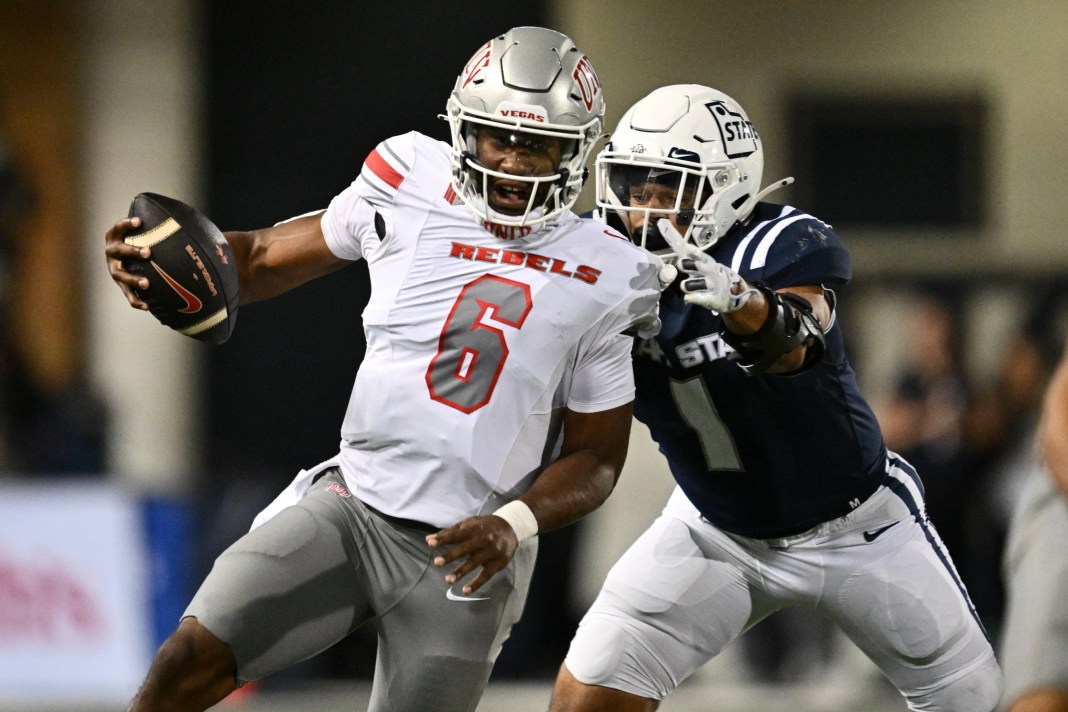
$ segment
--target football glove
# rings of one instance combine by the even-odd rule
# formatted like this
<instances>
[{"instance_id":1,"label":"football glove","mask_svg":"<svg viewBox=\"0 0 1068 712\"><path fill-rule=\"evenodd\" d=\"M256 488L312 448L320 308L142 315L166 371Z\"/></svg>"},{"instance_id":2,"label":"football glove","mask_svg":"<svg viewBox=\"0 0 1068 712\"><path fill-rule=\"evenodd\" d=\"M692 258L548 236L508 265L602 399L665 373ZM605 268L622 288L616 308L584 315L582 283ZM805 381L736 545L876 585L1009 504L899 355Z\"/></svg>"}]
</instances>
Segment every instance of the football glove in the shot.
<instances>
[{"instance_id":1,"label":"football glove","mask_svg":"<svg viewBox=\"0 0 1068 712\"><path fill-rule=\"evenodd\" d=\"M759 291L752 287L743 288L744 280L738 273L713 259L695 246L688 244L667 218L661 218L657 225L666 242L670 245L678 257L678 266L687 276L680 285L685 301L721 313L731 313L741 308Z\"/></svg>"},{"instance_id":2,"label":"football glove","mask_svg":"<svg viewBox=\"0 0 1068 712\"><path fill-rule=\"evenodd\" d=\"M673 284L678 274L678 269L672 264L664 261L659 257L654 255L660 265L657 276L660 284L660 291L662 292Z\"/></svg>"}]
</instances>

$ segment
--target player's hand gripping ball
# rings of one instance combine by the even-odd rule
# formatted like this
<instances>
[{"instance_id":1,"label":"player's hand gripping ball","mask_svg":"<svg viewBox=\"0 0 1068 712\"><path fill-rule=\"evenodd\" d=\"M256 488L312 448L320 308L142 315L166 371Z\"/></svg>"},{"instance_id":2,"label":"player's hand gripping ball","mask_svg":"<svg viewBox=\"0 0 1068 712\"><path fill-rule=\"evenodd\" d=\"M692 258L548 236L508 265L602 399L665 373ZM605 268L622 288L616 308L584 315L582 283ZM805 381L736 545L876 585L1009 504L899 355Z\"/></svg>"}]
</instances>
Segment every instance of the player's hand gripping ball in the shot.
<instances>
[{"instance_id":1,"label":"player's hand gripping ball","mask_svg":"<svg viewBox=\"0 0 1068 712\"><path fill-rule=\"evenodd\" d=\"M205 342L220 344L228 339L234 329L239 299L239 289L236 265L230 246L220 230L199 211L175 199L152 193L140 193L131 202L129 216L141 217L141 226L125 235L125 243L151 249L151 259L128 259L123 262L126 272L149 279L149 288L135 291L149 306L150 312L162 323L180 333Z\"/></svg>"}]
</instances>

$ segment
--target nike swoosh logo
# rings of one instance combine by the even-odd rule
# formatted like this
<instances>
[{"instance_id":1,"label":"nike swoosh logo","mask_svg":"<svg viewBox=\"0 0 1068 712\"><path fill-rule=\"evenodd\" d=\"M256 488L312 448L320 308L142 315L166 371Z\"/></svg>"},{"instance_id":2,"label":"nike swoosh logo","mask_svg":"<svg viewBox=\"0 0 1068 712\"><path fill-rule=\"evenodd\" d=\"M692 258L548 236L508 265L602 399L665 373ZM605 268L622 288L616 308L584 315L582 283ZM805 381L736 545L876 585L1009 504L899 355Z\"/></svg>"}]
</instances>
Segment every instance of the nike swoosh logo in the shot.
<instances>
[{"instance_id":1,"label":"nike swoosh logo","mask_svg":"<svg viewBox=\"0 0 1068 712\"><path fill-rule=\"evenodd\" d=\"M186 289L163 270L153 261L150 261L153 267L163 278L167 283L186 303L186 307L178 310L179 313L190 314L194 314L198 312L202 309L203 305L202 301L195 295L190 292Z\"/></svg>"},{"instance_id":2,"label":"nike swoosh logo","mask_svg":"<svg viewBox=\"0 0 1068 712\"><path fill-rule=\"evenodd\" d=\"M900 522L896 521L895 522L875 530L869 531L864 531L863 536L864 540L869 543L874 541L889 529Z\"/></svg>"},{"instance_id":3,"label":"nike swoosh logo","mask_svg":"<svg viewBox=\"0 0 1068 712\"><path fill-rule=\"evenodd\" d=\"M458 595L453 592L452 588L448 588L446 592L446 596L448 600L469 602L476 601L489 600L489 597L467 597Z\"/></svg>"}]
</instances>

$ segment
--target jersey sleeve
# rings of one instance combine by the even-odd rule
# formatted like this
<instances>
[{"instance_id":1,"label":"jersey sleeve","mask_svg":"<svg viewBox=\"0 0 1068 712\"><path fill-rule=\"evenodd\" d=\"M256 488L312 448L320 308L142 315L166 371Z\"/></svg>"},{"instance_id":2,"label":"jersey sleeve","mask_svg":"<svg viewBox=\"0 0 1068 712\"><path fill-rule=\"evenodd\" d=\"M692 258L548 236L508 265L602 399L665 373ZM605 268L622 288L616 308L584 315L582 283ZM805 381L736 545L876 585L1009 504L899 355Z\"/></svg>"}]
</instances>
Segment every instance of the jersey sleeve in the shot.
<instances>
[{"instance_id":1,"label":"jersey sleeve","mask_svg":"<svg viewBox=\"0 0 1068 712\"><path fill-rule=\"evenodd\" d=\"M598 412L623 405L633 400L635 388L631 357L632 338L622 334L616 334L600 339L591 350L582 357L576 367L567 404L569 409L583 413Z\"/></svg>"},{"instance_id":2,"label":"jersey sleeve","mask_svg":"<svg viewBox=\"0 0 1068 712\"><path fill-rule=\"evenodd\" d=\"M773 224L770 229L756 237L755 249L738 252L749 263L740 265L747 270L752 281L762 281L774 289L798 286L823 284L838 285L847 283L851 277L851 259L840 238L829 225L801 211L795 209Z\"/></svg>"},{"instance_id":3,"label":"jersey sleeve","mask_svg":"<svg viewBox=\"0 0 1068 712\"><path fill-rule=\"evenodd\" d=\"M580 412L595 412L620 406L633 400L635 390L631 354L633 342L632 334L640 329L654 334L658 325L659 281L657 275L660 265L656 258L641 251L643 258L637 262L637 273L628 280L622 292L623 298L610 313L598 322L588 333L586 338L590 346L580 351L567 407ZM627 243L627 250L641 250Z\"/></svg>"},{"instance_id":4,"label":"jersey sleeve","mask_svg":"<svg viewBox=\"0 0 1068 712\"><path fill-rule=\"evenodd\" d=\"M376 228L376 222L391 223L397 193L410 172L414 161L414 133L388 139L378 144L364 160L360 174L354 182L332 200L322 218L323 233L332 252L343 259L355 260L366 257L369 250L379 243L379 232Z\"/></svg>"}]
</instances>

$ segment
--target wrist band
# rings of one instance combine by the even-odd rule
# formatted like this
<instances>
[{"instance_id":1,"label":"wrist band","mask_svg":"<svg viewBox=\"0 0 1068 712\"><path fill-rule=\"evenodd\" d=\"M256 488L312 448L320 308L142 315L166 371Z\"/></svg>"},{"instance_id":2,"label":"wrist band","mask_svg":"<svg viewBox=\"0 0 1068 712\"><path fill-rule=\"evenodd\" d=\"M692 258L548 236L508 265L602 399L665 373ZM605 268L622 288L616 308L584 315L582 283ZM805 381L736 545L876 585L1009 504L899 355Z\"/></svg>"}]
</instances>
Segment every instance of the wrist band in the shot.
<instances>
[{"instance_id":1,"label":"wrist band","mask_svg":"<svg viewBox=\"0 0 1068 712\"><path fill-rule=\"evenodd\" d=\"M493 515L501 518L510 524L516 534L518 541L522 542L538 533L538 522L530 508L523 501L515 500L494 511Z\"/></svg>"}]
</instances>

